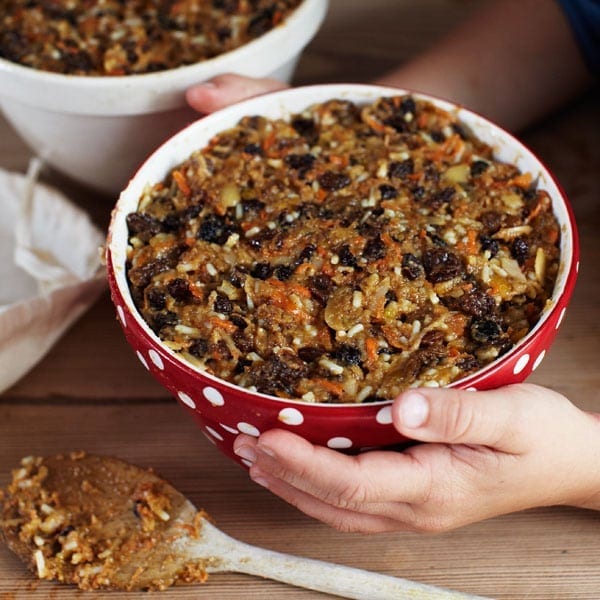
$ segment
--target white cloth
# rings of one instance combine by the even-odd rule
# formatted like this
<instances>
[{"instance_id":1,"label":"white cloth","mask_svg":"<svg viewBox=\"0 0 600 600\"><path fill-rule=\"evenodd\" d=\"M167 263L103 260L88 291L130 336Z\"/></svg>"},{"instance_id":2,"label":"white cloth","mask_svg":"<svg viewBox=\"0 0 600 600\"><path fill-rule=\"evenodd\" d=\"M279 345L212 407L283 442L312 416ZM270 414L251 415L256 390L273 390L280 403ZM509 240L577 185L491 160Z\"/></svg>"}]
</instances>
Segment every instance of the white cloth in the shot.
<instances>
[{"instance_id":1,"label":"white cloth","mask_svg":"<svg viewBox=\"0 0 600 600\"><path fill-rule=\"evenodd\" d=\"M35 158L31 164L27 176L0 170L0 392L4 391L31 369L47 352L67 328L93 303L105 286L104 270L100 258L104 236L91 222L86 213L74 205L58 191L36 182L41 163Z\"/></svg>"}]
</instances>

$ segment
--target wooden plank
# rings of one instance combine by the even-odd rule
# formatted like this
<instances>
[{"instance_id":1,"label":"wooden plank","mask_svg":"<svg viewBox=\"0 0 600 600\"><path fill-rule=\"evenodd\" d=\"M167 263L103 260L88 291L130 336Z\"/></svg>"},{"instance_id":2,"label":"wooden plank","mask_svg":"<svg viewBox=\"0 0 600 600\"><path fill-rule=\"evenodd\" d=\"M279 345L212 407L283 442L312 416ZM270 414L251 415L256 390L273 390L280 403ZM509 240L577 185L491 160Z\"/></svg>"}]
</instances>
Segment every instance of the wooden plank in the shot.
<instances>
[{"instance_id":1,"label":"wooden plank","mask_svg":"<svg viewBox=\"0 0 600 600\"><path fill-rule=\"evenodd\" d=\"M24 454L50 454L83 448L92 453L114 455L143 466L152 467L184 493L195 505L206 509L222 530L241 540L277 550L348 565L497 598L529 598L542 600L576 598L596 598L600 583L600 515L596 512L571 509L538 509L493 519L444 534L426 536L410 533L398 533L370 536L340 533L310 519L250 481L244 471L219 453L201 434L177 404L149 401L142 403L125 403L104 406L53 402L41 417L39 406L11 402L0 405L0 437L3 449L0 459L0 486L5 486L9 472ZM176 590L163 595L170 597L238 598L241 585L247 598L317 598L317 594L294 590L273 582L257 580L241 575L219 575L210 578L207 584L191 590ZM34 592L30 588L31 578L3 546L0 550L0 595L17 592L24 597L57 598L80 597L71 589L41 583Z\"/></svg>"}]
</instances>

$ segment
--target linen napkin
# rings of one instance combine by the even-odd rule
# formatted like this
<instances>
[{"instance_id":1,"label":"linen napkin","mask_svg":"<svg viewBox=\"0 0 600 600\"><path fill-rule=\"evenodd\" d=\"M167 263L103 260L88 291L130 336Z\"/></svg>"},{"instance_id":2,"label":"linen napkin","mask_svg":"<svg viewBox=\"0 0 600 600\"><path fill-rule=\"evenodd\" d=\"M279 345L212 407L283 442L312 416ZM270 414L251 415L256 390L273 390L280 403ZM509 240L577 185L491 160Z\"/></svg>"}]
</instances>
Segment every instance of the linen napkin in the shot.
<instances>
[{"instance_id":1,"label":"linen napkin","mask_svg":"<svg viewBox=\"0 0 600 600\"><path fill-rule=\"evenodd\" d=\"M77 207L58 191L37 181L42 162L33 158L27 175L0 170L0 393L17 381L39 361L73 322L92 305L106 285L100 252L105 236L94 226L86 213Z\"/></svg>"}]
</instances>

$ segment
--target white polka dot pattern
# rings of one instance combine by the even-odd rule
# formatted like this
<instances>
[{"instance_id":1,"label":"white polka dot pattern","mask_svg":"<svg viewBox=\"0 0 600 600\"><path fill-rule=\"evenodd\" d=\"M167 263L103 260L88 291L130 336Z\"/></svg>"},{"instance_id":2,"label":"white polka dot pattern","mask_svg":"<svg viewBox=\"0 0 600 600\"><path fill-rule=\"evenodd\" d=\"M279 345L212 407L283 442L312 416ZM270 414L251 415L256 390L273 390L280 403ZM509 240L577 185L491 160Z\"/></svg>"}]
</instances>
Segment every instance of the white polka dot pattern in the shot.
<instances>
[{"instance_id":1,"label":"white polka dot pattern","mask_svg":"<svg viewBox=\"0 0 600 600\"><path fill-rule=\"evenodd\" d=\"M260 435L260 431L254 426L248 423L244 422L237 423L237 428L240 432L254 437L258 437Z\"/></svg>"},{"instance_id":2,"label":"white polka dot pattern","mask_svg":"<svg viewBox=\"0 0 600 600\"><path fill-rule=\"evenodd\" d=\"M279 412L278 419L282 422L288 425L301 425L304 421L304 416L298 409L289 407L283 409Z\"/></svg>"},{"instance_id":3,"label":"white polka dot pattern","mask_svg":"<svg viewBox=\"0 0 600 600\"><path fill-rule=\"evenodd\" d=\"M178 391L177 395L182 402L189 407L193 409L197 408L196 407L194 400L187 394L185 392L179 391Z\"/></svg>"},{"instance_id":4,"label":"white polka dot pattern","mask_svg":"<svg viewBox=\"0 0 600 600\"><path fill-rule=\"evenodd\" d=\"M476 387L472 386L465 389L467 390L465 391L474 392L478 391Z\"/></svg>"},{"instance_id":5,"label":"white polka dot pattern","mask_svg":"<svg viewBox=\"0 0 600 600\"><path fill-rule=\"evenodd\" d=\"M521 356L517 361L513 369L513 374L517 375L523 371L529 362L530 358L529 354L526 353Z\"/></svg>"},{"instance_id":6,"label":"white polka dot pattern","mask_svg":"<svg viewBox=\"0 0 600 600\"><path fill-rule=\"evenodd\" d=\"M213 437L220 441L223 441L224 438L221 435L221 434L216 431L212 428L208 426L206 426L206 431Z\"/></svg>"},{"instance_id":7,"label":"white polka dot pattern","mask_svg":"<svg viewBox=\"0 0 600 600\"><path fill-rule=\"evenodd\" d=\"M225 402L223 397L221 393L216 389L212 387L208 386L201 390L205 398L214 406L223 406Z\"/></svg>"},{"instance_id":8,"label":"white polka dot pattern","mask_svg":"<svg viewBox=\"0 0 600 600\"><path fill-rule=\"evenodd\" d=\"M543 360L547 351L543 350L542 351L538 356L534 362L534 363L532 367L532 371L535 371L539 366Z\"/></svg>"},{"instance_id":9,"label":"white polka dot pattern","mask_svg":"<svg viewBox=\"0 0 600 600\"><path fill-rule=\"evenodd\" d=\"M122 325L126 328L127 324L123 308L121 305L117 305L117 311L119 319Z\"/></svg>"},{"instance_id":10,"label":"white polka dot pattern","mask_svg":"<svg viewBox=\"0 0 600 600\"><path fill-rule=\"evenodd\" d=\"M375 418L378 423L383 425L392 423L392 419L391 406L385 406L378 411Z\"/></svg>"},{"instance_id":11,"label":"white polka dot pattern","mask_svg":"<svg viewBox=\"0 0 600 600\"><path fill-rule=\"evenodd\" d=\"M153 349L149 350L148 355L153 364L160 370L164 370L164 364L162 359L160 355Z\"/></svg>"},{"instance_id":12,"label":"white polka dot pattern","mask_svg":"<svg viewBox=\"0 0 600 600\"><path fill-rule=\"evenodd\" d=\"M555 329L558 330L561 324L566 312L566 307L562 307L564 308L562 309L559 317L556 324Z\"/></svg>"},{"instance_id":13,"label":"white polka dot pattern","mask_svg":"<svg viewBox=\"0 0 600 600\"><path fill-rule=\"evenodd\" d=\"M334 449L346 449L352 447L352 442L349 438L343 437L335 437L327 440L327 447Z\"/></svg>"},{"instance_id":14,"label":"white polka dot pattern","mask_svg":"<svg viewBox=\"0 0 600 600\"><path fill-rule=\"evenodd\" d=\"M219 423L220 427L222 428L226 431L232 434L236 435L239 433L237 429L230 427L222 423Z\"/></svg>"},{"instance_id":15,"label":"white polka dot pattern","mask_svg":"<svg viewBox=\"0 0 600 600\"><path fill-rule=\"evenodd\" d=\"M147 369L145 370L149 370L149 366L147 362L142 353L139 350L135 352L137 356L142 365Z\"/></svg>"}]
</instances>

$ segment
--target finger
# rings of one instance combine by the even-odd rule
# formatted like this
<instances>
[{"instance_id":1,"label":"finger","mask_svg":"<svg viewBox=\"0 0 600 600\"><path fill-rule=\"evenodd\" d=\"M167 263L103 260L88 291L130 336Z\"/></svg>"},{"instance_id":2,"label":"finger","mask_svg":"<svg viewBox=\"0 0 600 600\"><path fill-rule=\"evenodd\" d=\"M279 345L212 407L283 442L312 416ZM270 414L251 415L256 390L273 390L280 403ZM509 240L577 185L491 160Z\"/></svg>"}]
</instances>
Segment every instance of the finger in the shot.
<instances>
[{"instance_id":1,"label":"finger","mask_svg":"<svg viewBox=\"0 0 600 600\"><path fill-rule=\"evenodd\" d=\"M282 430L272 430L262 434L257 441L250 442L239 436L234 445L235 452L242 457L244 445L249 447L252 454L243 457L259 466L261 470L330 505L351 510L376 512L376 504L394 502L422 503L428 498L433 483L428 462L422 462L410 455L397 452L384 452L374 451L354 456L350 456L331 449L313 445L298 435Z\"/></svg>"},{"instance_id":2,"label":"finger","mask_svg":"<svg viewBox=\"0 0 600 600\"><path fill-rule=\"evenodd\" d=\"M395 531L416 531L415 527L394 518L355 511L334 506L300 490L282 480L278 479L263 471L257 466L252 466L250 471L252 479L305 514L326 524L339 531L361 533L381 533ZM409 516L412 512L409 505L403 505Z\"/></svg>"},{"instance_id":3,"label":"finger","mask_svg":"<svg viewBox=\"0 0 600 600\"><path fill-rule=\"evenodd\" d=\"M394 425L404 436L422 441L461 444L484 445L510 453L522 453L527 449L528 429L539 417L548 401L548 391L544 395L537 386L515 385L488 391L476 392L454 389L422 388L405 392L396 399L392 408L392 417Z\"/></svg>"},{"instance_id":4,"label":"finger","mask_svg":"<svg viewBox=\"0 0 600 600\"><path fill-rule=\"evenodd\" d=\"M203 114L208 114L237 102L262 94L287 88L286 84L274 79L264 78L251 78L233 74L224 74L198 84L190 88L186 93L186 100L191 107Z\"/></svg>"}]
</instances>

